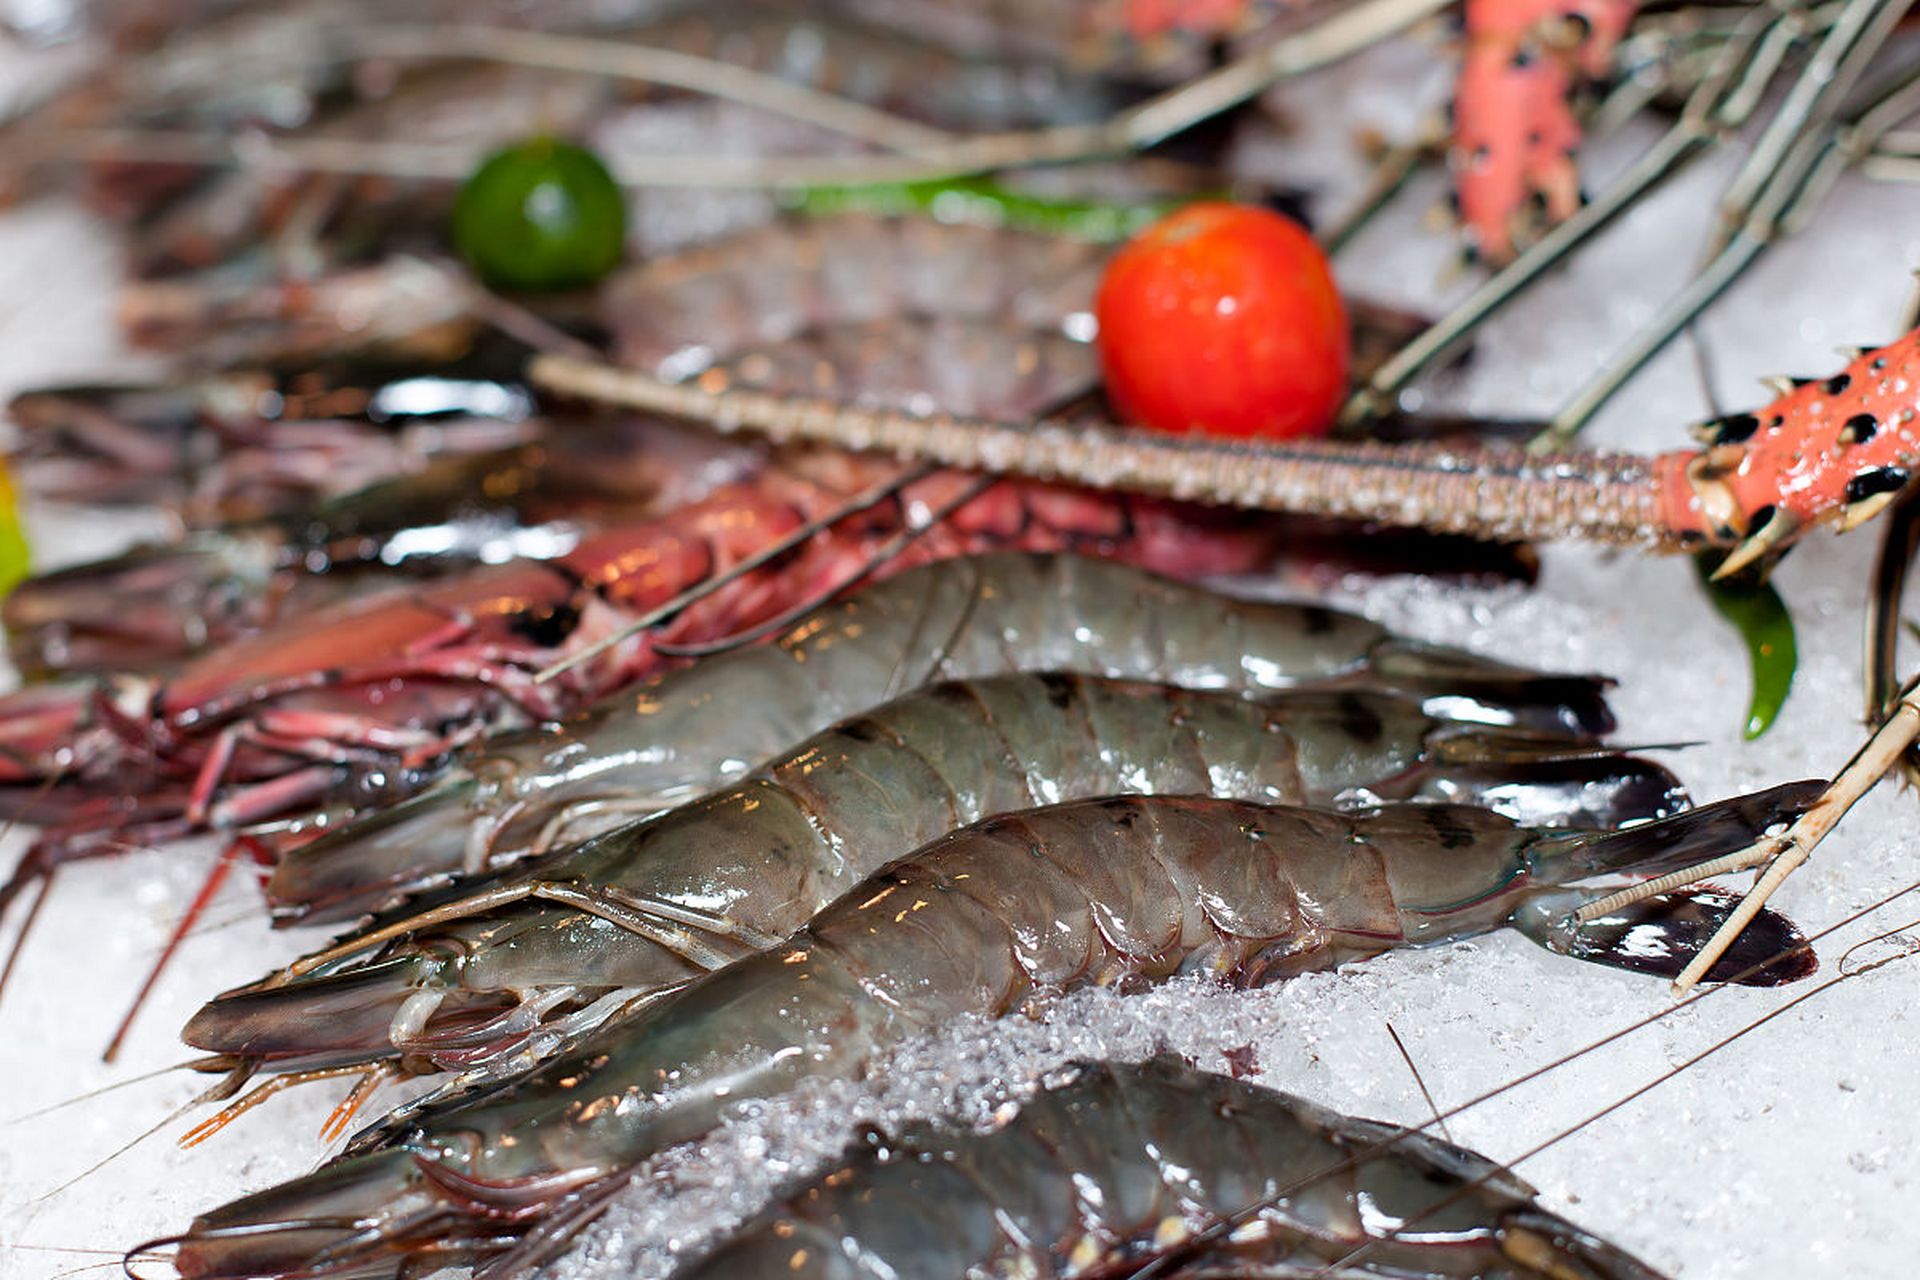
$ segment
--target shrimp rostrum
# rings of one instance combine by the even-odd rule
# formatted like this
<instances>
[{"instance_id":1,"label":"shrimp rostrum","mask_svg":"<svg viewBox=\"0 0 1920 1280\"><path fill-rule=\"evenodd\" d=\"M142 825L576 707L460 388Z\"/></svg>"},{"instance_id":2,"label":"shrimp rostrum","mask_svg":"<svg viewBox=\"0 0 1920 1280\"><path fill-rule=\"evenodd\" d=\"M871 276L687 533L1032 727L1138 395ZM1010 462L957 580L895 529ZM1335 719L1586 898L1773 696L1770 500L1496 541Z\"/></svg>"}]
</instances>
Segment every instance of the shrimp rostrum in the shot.
<instances>
[{"instance_id":1,"label":"shrimp rostrum","mask_svg":"<svg viewBox=\"0 0 1920 1280\"><path fill-rule=\"evenodd\" d=\"M735 963L618 1023L533 1072L367 1131L318 1171L201 1216L180 1241L174 1264L188 1278L308 1274L388 1275L504 1253L528 1234L576 1223L608 1181L655 1152L708 1131L738 1105L788 1092L806 1078L858 1075L882 1048L966 1016L1004 1017L1087 985L1137 986L1196 971L1250 987L1409 945L1439 943L1510 925L1546 948L1631 968L1670 973L1679 962L1658 944L1703 926L1698 912L1573 923L1577 881L1611 872L1652 872L1735 847L1812 800L1821 784L1805 782L1725 802L1612 834L1578 834L1524 827L1479 807L1401 804L1355 814L1194 797L1109 797L998 817L938 839L854 886L783 944ZM1775 915L1746 937L1758 958L1785 957L1753 977L1777 981L1807 973L1811 963L1791 926Z\"/></svg>"},{"instance_id":2,"label":"shrimp rostrum","mask_svg":"<svg viewBox=\"0 0 1920 1280\"><path fill-rule=\"evenodd\" d=\"M676 1272L674 1280L853 1280L880 1275L916 1280L978 1275L1069 1276L1120 1274L1159 1260L1183 1277L1306 1276L1328 1267L1340 1276L1511 1277L1515 1280L1656 1280L1657 1271L1536 1203L1533 1189L1484 1156L1420 1133L1340 1115L1298 1097L1190 1069L1169 1055L1141 1064L1071 1063L991 1131L971 1132L920 1123L893 1136L873 1129L821 1174L787 1191L704 1258Z\"/></svg>"},{"instance_id":3,"label":"shrimp rostrum","mask_svg":"<svg viewBox=\"0 0 1920 1280\"><path fill-rule=\"evenodd\" d=\"M376 924L278 976L213 1000L186 1028L186 1040L221 1057L277 1070L384 1060L459 1070L517 1065L603 1019L781 939L882 864L967 823L1032 806L1122 793L1208 794L1273 803L1370 804L1387 797L1478 802L1547 825L1606 827L1664 817L1685 804L1677 782L1659 765L1610 752L1591 738L1502 729L1433 717L1404 696L1355 689L1285 691L1261 699L1063 674L1022 674L940 683L855 716L789 749L729 788L537 861L525 869ZM281 873L306 871L298 854Z\"/></svg>"},{"instance_id":4,"label":"shrimp rostrum","mask_svg":"<svg viewBox=\"0 0 1920 1280\"><path fill-rule=\"evenodd\" d=\"M477 871L608 830L636 815L691 798L827 726L929 681L1044 669L1252 693L1304 684L1363 684L1424 700L1437 715L1559 735L1600 735L1613 727L1599 678L1536 672L1395 636L1370 620L1318 606L1239 600L1104 559L1005 552L926 564L811 611L763 646L715 655L598 705L578 720L513 741L476 747L423 794L331 833L292 853L269 890L281 915L322 921L348 917L462 869Z\"/></svg>"}]
</instances>

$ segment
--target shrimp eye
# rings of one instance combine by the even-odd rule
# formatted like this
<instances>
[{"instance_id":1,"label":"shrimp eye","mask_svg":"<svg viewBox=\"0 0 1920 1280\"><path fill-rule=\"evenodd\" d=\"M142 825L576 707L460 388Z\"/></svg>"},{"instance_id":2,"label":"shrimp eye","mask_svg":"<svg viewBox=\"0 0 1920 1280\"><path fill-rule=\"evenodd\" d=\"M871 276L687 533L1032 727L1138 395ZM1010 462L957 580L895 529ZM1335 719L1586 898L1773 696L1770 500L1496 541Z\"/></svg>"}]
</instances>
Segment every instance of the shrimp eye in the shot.
<instances>
[{"instance_id":1,"label":"shrimp eye","mask_svg":"<svg viewBox=\"0 0 1920 1280\"><path fill-rule=\"evenodd\" d=\"M580 608L570 602L564 602L536 613L528 613L515 616L510 623L511 629L534 644L544 648L553 648L562 644L573 631L580 619Z\"/></svg>"}]
</instances>

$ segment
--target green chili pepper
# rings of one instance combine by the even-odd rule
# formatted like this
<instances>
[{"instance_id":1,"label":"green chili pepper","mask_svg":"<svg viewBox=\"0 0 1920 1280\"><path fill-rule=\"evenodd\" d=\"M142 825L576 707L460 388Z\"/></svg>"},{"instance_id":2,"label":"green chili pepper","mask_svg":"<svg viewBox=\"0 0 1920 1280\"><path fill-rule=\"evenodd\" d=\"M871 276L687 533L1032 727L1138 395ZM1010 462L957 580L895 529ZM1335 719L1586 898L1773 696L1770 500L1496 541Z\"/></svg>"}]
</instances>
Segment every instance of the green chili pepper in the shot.
<instances>
[{"instance_id":1,"label":"green chili pepper","mask_svg":"<svg viewBox=\"0 0 1920 1280\"><path fill-rule=\"evenodd\" d=\"M625 245L626 218L623 194L601 161L586 149L549 138L534 138L490 155L461 188L451 226L456 247L488 285L512 290L555 290L588 284L607 274L620 261Z\"/></svg>"},{"instance_id":2,"label":"green chili pepper","mask_svg":"<svg viewBox=\"0 0 1920 1280\"><path fill-rule=\"evenodd\" d=\"M847 211L862 211L887 215L926 214L942 221L1006 227L1104 243L1125 240L1187 201L1161 200L1130 204L1048 198L1015 191L990 179L980 177L922 182L809 188L799 195L795 206L802 213L818 216Z\"/></svg>"},{"instance_id":3,"label":"green chili pepper","mask_svg":"<svg viewBox=\"0 0 1920 1280\"><path fill-rule=\"evenodd\" d=\"M1758 739L1771 726L1789 694L1797 667L1797 647L1792 619L1781 597L1765 582L1732 579L1715 582L1710 576L1723 557L1717 552L1694 557L1705 593L1720 616L1740 632L1749 652L1752 691L1744 733L1746 740Z\"/></svg>"}]
</instances>

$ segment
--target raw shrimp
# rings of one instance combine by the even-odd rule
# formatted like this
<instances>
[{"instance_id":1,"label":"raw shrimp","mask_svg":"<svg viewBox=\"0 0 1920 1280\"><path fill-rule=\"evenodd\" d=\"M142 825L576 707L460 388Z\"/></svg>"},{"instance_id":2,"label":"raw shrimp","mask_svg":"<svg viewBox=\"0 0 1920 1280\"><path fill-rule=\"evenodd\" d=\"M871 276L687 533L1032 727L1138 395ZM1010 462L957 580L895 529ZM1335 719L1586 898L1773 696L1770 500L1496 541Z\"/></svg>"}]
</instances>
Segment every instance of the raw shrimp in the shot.
<instances>
[{"instance_id":1,"label":"raw shrimp","mask_svg":"<svg viewBox=\"0 0 1920 1280\"><path fill-rule=\"evenodd\" d=\"M1243 986L1267 983L1409 945L1441 943L1510 925L1549 950L1670 975L1702 920L1607 917L1576 927L1569 916L1585 895L1567 885L1598 874L1655 871L1746 842L1820 793L1821 783L1791 784L1612 834L1569 834L1525 828L1481 808L1401 804L1354 815L1193 797L1111 797L998 817L937 840L853 887L784 944L728 966L609 1028L532 1073L364 1133L318 1172L242 1199L195 1220L173 1261L188 1280L324 1272L373 1277L498 1255L535 1230L551 1238L580 1224L601 1185L653 1153L706 1132L734 1107L786 1092L808 1077L856 1075L880 1048L967 1015L1005 1016L1082 985L1142 985L1194 970ZM1800 941L1777 915L1749 935L1732 973ZM1774 982L1809 973L1812 957L1798 949L1759 976Z\"/></svg>"},{"instance_id":2,"label":"raw shrimp","mask_svg":"<svg viewBox=\"0 0 1920 1280\"><path fill-rule=\"evenodd\" d=\"M1534 1189L1487 1157L1430 1136L1336 1113L1295 1096L1193 1070L1166 1055L1142 1064L1071 1063L984 1133L918 1124L894 1135L871 1129L824 1173L792 1187L674 1280L847 1280L884 1275L900 1280L1015 1274L1036 1278L1128 1273L1154 1259L1173 1262L1169 1275L1189 1277L1305 1276L1331 1266L1340 1276L1511 1277L1515 1280L1659 1280L1657 1271L1537 1204Z\"/></svg>"},{"instance_id":3,"label":"raw shrimp","mask_svg":"<svg viewBox=\"0 0 1920 1280\"><path fill-rule=\"evenodd\" d=\"M613 1013L776 941L890 858L997 813L1120 793L1217 795L1272 803L1349 805L1415 797L1482 804L1536 824L1596 828L1669 816L1685 803L1676 781L1658 765L1609 753L1591 738L1492 729L1432 718L1407 699L1367 691L1293 691L1261 699L1059 674L1024 674L938 684L862 713L788 750L731 787L544 859L514 878L458 888L461 896L435 901L206 1006L182 1033L189 1044L236 1060L294 1069L391 1058L458 1069L527 1058ZM297 850L275 877L317 895L330 864Z\"/></svg>"},{"instance_id":4,"label":"raw shrimp","mask_svg":"<svg viewBox=\"0 0 1920 1280\"><path fill-rule=\"evenodd\" d=\"M163 691L134 680L108 696L81 684L0 708L0 774L21 784L0 805L50 829L0 901L59 859L124 843L273 821L326 802L363 810L418 789L454 747L475 737L573 713L600 695L660 669L659 643L713 640L781 616L851 580L898 531L869 522L848 527L702 601L652 634L636 637L549 682L530 673L578 654L621 623L787 535L828 504L821 485L802 476L797 485L767 480L650 527L613 528L545 565L520 560L413 594L360 601L201 655ZM1071 323L1091 290L1102 248L1023 233L854 216L778 230L810 266L749 279L755 238L713 252L660 260L609 288L623 345L713 377L750 379L761 356L773 385L830 385L906 406L973 380L975 407L998 413L1066 401L1084 392L1092 372ZM1010 544L1032 549L1086 547L1186 573L1231 571L1263 564L1269 534L1154 504L1004 485L948 512L975 480L943 474L924 481L887 509L942 524L886 566ZM833 344L833 335L886 319L928 320L937 361L872 364L868 343ZM946 341L948 319L977 323L988 338L983 347ZM874 247L885 247L889 288L864 298L857 282L874 278ZM861 478L831 496L863 492L885 468L847 464ZM743 767L800 735L779 733L738 759ZM431 310L452 306L444 280L419 295ZM1002 371L999 378L955 377L977 363ZM784 363L774 357L790 342L813 357ZM306 288L287 300L298 311L318 304ZM696 324L709 329L710 348L691 349ZM865 701L805 725L810 733ZM676 327L646 322L651 314L680 316ZM356 306L353 332L365 337L366 313ZM1041 346L1075 357L1039 359ZM397 312L372 308L384 326Z\"/></svg>"},{"instance_id":5,"label":"raw shrimp","mask_svg":"<svg viewBox=\"0 0 1920 1280\"><path fill-rule=\"evenodd\" d=\"M1313 682L1359 683L1416 696L1433 714L1555 733L1602 734L1613 725L1602 698L1605 681L1585 676L1552 676L1398 638L1366 619L1315 606L1241 601L1101 559L1003 553L925 565L809 613L766 646L714 656L598 706L579 720L514 741L475 749L426 792L300 848L271 891L284 915L334 920L379 902L379 895L460 869L477 870L602 832L636 815L689 798L837 721L935 679L987 676L1029 668L1162 681L1198 688L1260 691Z\"/></svg>"},{"instance_id":6,"label":"raw shrimp","mask_svg":"<svg viewBox=\"0 0 1920 1280\"><path fill-rule=\"evenodd\" d=\"M509 450L431 458L421 469L324 503L288 510L268 520L196 531L180 542L142 545L120 555L28 579L14 588L0 608L14 662L29 678L76 672L153 672L334 602L510 559L548 560L569 553L589 531L685 506L720 481L744 478L757 468L757 457L746 450L718 448L689 430L637 420L562 417L553 422L554 441Z\"/></svg>"},{"instance_id":7,"label":"raw shrimp","mask_svg":"<svg viewBox=\"0 0 1920 1280\"><path fill-rule=\"evenodd\" d=\"M20 433L6 464L23 489L43 498L91 504L161 504L192 528L267 520L387 480L443 455L491 451L531 442L546 431L520 373L528 352L519 344L485 340L450 363L387 364L347 361L292 367L258 366L170 378L158 383L44 387L22 392L7 405L7 417Z\"/></svg>"},{"instance_id":8,"label":"raw shrimp","mask_svg":"<svg viewBox=\"0 0 1920 1280\"><path fill-rule=\"evenodd\" d=\"M652 521L607 527L552 561L513 560L431 584L337 606L203 654L164 684L123 681L111 700L85 684L35 692L36 705L67 702L66 730L49 733L43 714L7 719L0 774L26 786L0 802L36 821L62 826L54 840L75 852L93 833L120 828L131 760L154 778L146 798L186 820L147 828L148 838L167 838L201 825L242 826L323 799L342 785L361 791L363 802L416 784L423 770L470 737L562 717L668 663L655 646L725 638L829 595L859 573L884 573L968 550L1008 545L1050 550L1076 545L1196 572L1242 571L1262 562L1261 537L1216 521L1188 524L1159 506L1031 487L980 484L948 474L923 479L863 519L843 522L790 555L727 584L644 634L632 635L547 682L533 673L587 648L624 622L778 542L825 508L844 510L840 496L789 470L771 469ZM927 505L949 509L948 519L891 558L875 557ZM103 811L88 801L104 792L116 800ZM799 735L781 734L766 745L771 750Z\"/></svg>"}]
</instances>

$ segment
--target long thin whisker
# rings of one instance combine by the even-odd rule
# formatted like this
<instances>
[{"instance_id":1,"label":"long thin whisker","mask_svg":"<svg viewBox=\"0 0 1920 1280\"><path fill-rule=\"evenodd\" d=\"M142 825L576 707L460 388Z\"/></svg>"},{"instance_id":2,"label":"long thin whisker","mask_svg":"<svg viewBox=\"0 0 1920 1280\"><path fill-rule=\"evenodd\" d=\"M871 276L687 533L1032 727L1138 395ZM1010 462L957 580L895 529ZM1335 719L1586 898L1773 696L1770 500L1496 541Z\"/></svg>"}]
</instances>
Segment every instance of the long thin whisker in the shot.
<instances>
[{"instance_id":1,"label":"long thin whisker","mask_svg":"<svg viewBox=\"0 0 1920 1280\"><path fill-rule=\"evenodd\" d=\"M1920 921L1914 921L1879 933L1854 944L1836 961L1836 968L1850 972L1863 972L1879 967L1890 959L1903 958L1898 955L1881 960L1871 961L1856 970L1848 970L1847 966L1854 954L1871 945L1897 937L1915 927ZM1908 953L1920 948L1920 943L1908 938L1906 949Z\"/></svg>"},{"instance_id":2,"label":"long thin whisker","mask_svg":"<svg viewBox=\"0 0 1920 1280\"><path fill-rule=\"evenodd\" d=\"M50 896L57 866L49 867L39 879L34 898L23 917L14 944L8 948L4 964L0 969L0 995L4 993L24 952L26 939L31 932Z\"/></svg>"},{"instance_id":3,"label":"long thin whisker","mask_svg":"<svg viewBox=\"0 0 1920 1280\"><path fill-rule=\"evenodd\" d=\"M1418 1067L1396 1029L1389 1022L1384 1025L1396 1049L1406 1064L1442 1135L1451 1140L1444 1118Z\"/></svg>"},{"instance_id":4,"label":"long thin whisker","mask_svg":"<svg viewBox=\"0 0 1920 1280\"><path fill-rule=\"evenodd\" d=\"M1369 1239L1314 1274L1321 1277L1332 1277L1341 1268L1477 1191L1504 1170L1524 1163L1635 1101L1694 1066L1769 1023L1837 987L1884 966L1912 956L1913 952L1904 952L1848 972L1839 973L1705 1047L1513 1158L1501 1168L1474 1178L1380 1236ZM1920 923L1918 919L1901 929Z\"/></svg>"},{"instance_id":5,"label":"long thin whisker","mask_svg":"<svg viewBox=\"0 0 1920 1280\"><path fill-rule=\"evenodd\" d=\"M141 1143L183 1118L201 1102L201 1096L196 1096L123 1144L98 1161L46 1192L34 1198L34 1203L42 1203L63 1193L100 1170Z\"/></svg>"},{"instance_id":6,"label":"long thin whisker","mask_svg":"<svg viewBox=\"0 0 1920 1280\"><path fill-rule=\"evenodd\" d=\"M66 1277L122 1266L125 1259L117 1257L108 1261L86 1264L54 1273L52 1280L62 1280ZM151 1254L133 1260L136 1261L162 1261L161 1255ZM112 1252L89 1250L85 1252Z\"/></svg>"},{"instance_id":7,"label":"long thin whisker","mask_svg":"<svg viewBox=\"0 0 1920 1280\"><path fill-rule=\"evenodd\" d=\"M1318 1171L1312 1178L1289 1182L1193 1236L1188 1244L1196 1248L1226 1236L1271 1205L1331 1173L1349 1171L1446 1119L1451 1119L1610 1046L1729 989L1741 978L1757 974L1909 894L1920 893L1920 878L1847 915L1795 945L1752 964L1724 984L1697 991L1685 999L1671 1003L1579 1047L1463 1101L1420 1124L1402 1126L1379 1141L1361 1149L1331 1169ZM1127 1275L1126 1280L1147 1280L1165 1273L1174 1255L1164 1254Z\"/></svg>"},{"instance_id":8,"label":"long thin whisker","mask_svg":"<svg viewBox=\"0 0 1920 1280\"><path fill-rule=\"evenodd\" d=\"M14 1251L59 1253L106 1256L118 1260L126 1256L122 1250L91 1247L40 1245L11 1242L4 1242L0 1247ZM158 1259L159 1255L150 1255L150 1259Z\"/></svg>"},{"instance_id":9,"label":"long thin whisker","mask_svg":"<svg viewBox=\"0 0 1920 1280\"><path fill-rule=\"evenodd\" d=\"M51 890L50 883L58 862L49 862L44 872L40 875L41 885L39 893L8 950L4 966L0 968L0 996L4 995L8 983L21 957L35 921ZM0 841L11 835L39 801L43 800L66 775L70 766L64 764L51 772L14 815L10 816L0 830ZM13 895L18 892L21 876L26 872L29 861L41 855L39 846L35 844L28 847L21 855L20 862L0 886L0 918L4 917Z\"/></svg>"},{"instance_id":10,"label":"long thin whisker","mask_svg":"<svg viewBox=\"0 0 1920 1280\"><path fill-rule=\"evenodd\" d=\"M102 1054L102 1060L110 1063L115 1060L138 1015L178 949L187 938L203 910L219 892L236 864L246 837L229 842L185 911L178 920L124 1013Z\"/></svg>"},{"instance_id":11,"label":"long thin whisker","mask_svg":"<svg viewBox=\"0 0 1920 1280\"><path fill-rule=\"evenodd\" d=\"M125 1088L185 1070L205 1070L205 1064L221 1061L216 1058L200 1058L177 1063L138 1074L18 1115L3 1122L8 1126L18 1125L65 1109Z\"/></svg>"}]
</instances>

